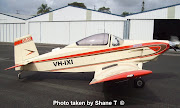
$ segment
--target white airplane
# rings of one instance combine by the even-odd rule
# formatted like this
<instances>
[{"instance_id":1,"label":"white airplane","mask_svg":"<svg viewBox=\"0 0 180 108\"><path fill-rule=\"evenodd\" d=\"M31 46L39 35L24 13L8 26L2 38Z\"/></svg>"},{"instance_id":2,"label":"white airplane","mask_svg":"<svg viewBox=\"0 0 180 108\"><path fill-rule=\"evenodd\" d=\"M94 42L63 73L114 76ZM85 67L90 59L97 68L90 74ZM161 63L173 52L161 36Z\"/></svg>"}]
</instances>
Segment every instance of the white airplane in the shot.
<instances>
[{"instance_id":1,"label":"white airplane","mask_svg":"<svg viewBox=\"0 0 180 108\"><path fill-rule=\"evenodd\" d=\"M85 38L61 49L54 49L50 52L45 54L39 55L39 54L31 36L31 35L24 36L19 38L15 40L14 45L15 66L6 69L4 70L15 68L15 70L19 70L18 78L21 79L20 74L21 76L22 71L28 71L63 72L90 72L95 71L94 78L90 83L90 85L102 82L114 80L134 79L135 88L136 87L140 88L144 86L145 82L141 78L141 76L147 75L152 73L152 71L142 69L143 63L156 59L158 56L170 48L169 41L161 40L153 40L149 41L139 40L124 40L118 37L105 33L97 34Z\"/></svg>"}]
</instances>

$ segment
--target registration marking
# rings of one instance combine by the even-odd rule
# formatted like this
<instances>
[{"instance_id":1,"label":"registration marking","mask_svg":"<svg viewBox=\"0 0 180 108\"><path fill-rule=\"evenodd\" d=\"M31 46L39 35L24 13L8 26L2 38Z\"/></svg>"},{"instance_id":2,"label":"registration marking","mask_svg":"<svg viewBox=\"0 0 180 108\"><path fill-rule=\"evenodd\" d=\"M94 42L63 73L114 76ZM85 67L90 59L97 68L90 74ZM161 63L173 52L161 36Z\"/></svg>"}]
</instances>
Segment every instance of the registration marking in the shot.
<instances>
[{"instance_id":1,"label":"registration marking","mask_svg":"<svg viewBox=\"0 0 180 108\"><path fill-rule=\"evenodd\" d=\"M54 66L59 66L72 65L73 64L73 60L72 59L68 59L66 60L61 60L53 62Z\"/></svg>"}]
</instances>

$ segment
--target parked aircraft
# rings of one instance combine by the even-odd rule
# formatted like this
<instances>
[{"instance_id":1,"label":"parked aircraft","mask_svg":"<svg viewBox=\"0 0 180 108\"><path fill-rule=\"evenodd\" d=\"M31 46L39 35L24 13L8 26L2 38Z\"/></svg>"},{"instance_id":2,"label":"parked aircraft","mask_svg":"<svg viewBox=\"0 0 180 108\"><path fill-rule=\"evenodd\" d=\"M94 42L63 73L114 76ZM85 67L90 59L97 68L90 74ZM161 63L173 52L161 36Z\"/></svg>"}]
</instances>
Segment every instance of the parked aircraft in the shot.
<instances>
[{"instance_id":1,"label":"parked aircraft","mask_svg":"<svg viewBox=\"0 0 180 108\"><path fill-rule=\"evenodd\" d=\"M115 80L134 79L134 83L135 87L139 87L140 88L144 86L145 82L141 78L141 76L147 75L152 73L152 71L143 69L143 63L145 63L155 59L161 54L170 48L169 41L161 40L153 40L149 41L141 40L124 40L120 38L110 34L106 33L99 33L101 34L96 34L85 38L80 40L61 49L54 49L50 52L45 54L39 55L36 47L34 43L31 35L24 36L19 38L15 40L14 44L15 66L6 69L10 69L15 68L15 70L19 71L18 77L20 80L22 71L28 71L63 72L90 72L94 71L95 72L93 80L90 83L90 85L107 81Z\"/></svg>"}]
</instances>

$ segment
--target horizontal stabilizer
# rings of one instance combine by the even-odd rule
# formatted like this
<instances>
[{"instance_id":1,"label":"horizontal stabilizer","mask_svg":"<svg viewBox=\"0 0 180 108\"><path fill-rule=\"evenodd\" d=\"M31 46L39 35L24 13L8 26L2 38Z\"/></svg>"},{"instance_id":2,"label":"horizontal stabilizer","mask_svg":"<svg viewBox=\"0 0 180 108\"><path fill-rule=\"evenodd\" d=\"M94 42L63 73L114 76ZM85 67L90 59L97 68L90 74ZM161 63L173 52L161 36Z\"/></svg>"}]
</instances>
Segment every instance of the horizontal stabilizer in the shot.
<instances>
[{"instance_id":1,"label":"horizontal stabilizer","mask_svg":"<svg viewBox=\"0 0 180 108\"><path fill-rule=\"evenodd\" d=\"M5 69L3 70L7 70L11 69L22 66L24 65L16 65Z\"/></svg>"},{"instance_id":2,"label":"horizontal stabilizer","mask_svg":"<svg viewBox=\"0 0 180 108\"><path fill-rule=\"evenodd\" d=\"M10 68L3 69L6 70L13 69L14 68L24 66L30 63L32 63L32 61L27 61L29 60L25 61L21 62L23 63L17 64L14 66L8 67Z\"/></svg>"}]
</instances>

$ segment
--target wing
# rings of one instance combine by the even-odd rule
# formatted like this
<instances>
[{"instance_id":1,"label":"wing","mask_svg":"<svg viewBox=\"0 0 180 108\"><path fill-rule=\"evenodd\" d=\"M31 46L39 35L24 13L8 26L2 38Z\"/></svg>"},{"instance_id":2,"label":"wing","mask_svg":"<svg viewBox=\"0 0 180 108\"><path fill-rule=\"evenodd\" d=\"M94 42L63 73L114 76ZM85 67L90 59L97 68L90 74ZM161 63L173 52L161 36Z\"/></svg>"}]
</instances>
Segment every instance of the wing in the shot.
<instances>
[{"instance_id":1,"label":"wing","mask_svg":"<svg viewBox=\"0 0 180 108\"><path fill-rule=\"evenodd\" d=\"M151 72L153 71L146 70L142 70L141 65L143 64L132 64L128 63L130 64L116 64L105 67L100 69L96 71L95 72L94 79L90 82L90 86L92 84L94 84L107 81L119 79L124 79L136 77L143 76L149 74L153 73Z\"/></svg>"}]
</instances>

